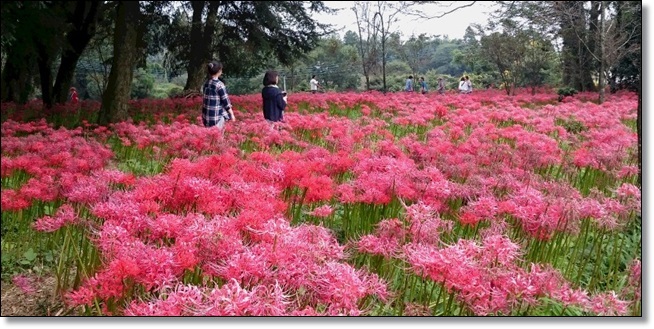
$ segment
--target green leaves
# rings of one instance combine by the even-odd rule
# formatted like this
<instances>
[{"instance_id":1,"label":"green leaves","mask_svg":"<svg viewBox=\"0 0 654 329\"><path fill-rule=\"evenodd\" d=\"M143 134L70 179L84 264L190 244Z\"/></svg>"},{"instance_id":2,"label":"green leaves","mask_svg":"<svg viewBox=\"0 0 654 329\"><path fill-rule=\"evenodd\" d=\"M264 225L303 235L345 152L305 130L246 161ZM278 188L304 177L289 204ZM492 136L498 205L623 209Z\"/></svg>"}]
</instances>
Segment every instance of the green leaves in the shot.
<instances>
[{"instance_id":1,"label":"green leaves","mask_svg":"<svg viewBox=\"0 0 654 329\"><path fill-rule=\"evenodd\" d=\"M25 259L20 262L23 264L29 264L33 262L37 257L37 255L32 248L29 248L23 255Z\"/></svg>"}]
</instances>

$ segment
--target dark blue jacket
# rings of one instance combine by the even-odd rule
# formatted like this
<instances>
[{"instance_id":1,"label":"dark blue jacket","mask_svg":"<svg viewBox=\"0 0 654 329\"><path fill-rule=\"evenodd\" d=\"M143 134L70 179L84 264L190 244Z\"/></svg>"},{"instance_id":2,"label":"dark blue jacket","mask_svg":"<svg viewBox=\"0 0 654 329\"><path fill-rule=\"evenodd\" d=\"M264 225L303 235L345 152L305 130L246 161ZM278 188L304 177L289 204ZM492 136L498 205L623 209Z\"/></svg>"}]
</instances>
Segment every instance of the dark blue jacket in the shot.
<instances>
[{"instance_id":1,"label":"dark blue jacket","mask_svg":"<svg viewBox=\"0 0 654 329\"><path fill-rule=\"evenodd\" d=\"M281 90L277 87L273 86L267 86L262 89L263 108L264 118L271 121L275 122L283 120L283 111L285 110L286 104L283 99L283 95Z\"/></svg>"}]
</instances>

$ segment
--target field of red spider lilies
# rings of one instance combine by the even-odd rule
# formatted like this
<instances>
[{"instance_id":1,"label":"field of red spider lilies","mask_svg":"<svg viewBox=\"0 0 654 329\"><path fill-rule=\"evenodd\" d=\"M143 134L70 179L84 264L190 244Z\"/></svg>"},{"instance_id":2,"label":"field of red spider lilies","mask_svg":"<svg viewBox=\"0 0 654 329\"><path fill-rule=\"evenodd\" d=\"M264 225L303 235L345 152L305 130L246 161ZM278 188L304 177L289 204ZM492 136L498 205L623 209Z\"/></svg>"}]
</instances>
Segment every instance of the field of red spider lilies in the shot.
<instances>
[{"instance_id":1,"label":"field of red spider lilies","mask_svg":"<svg viewBox=\"0 0 654 329\"><path fill-rule=\"evenodd\" d=\"M103 315L299 315L508 316L641 315L641 196L636 135L637 96L629 93L612 94L603 105L594 104L595 94L578 94L558 102L555 92L521 93L510 98L499 91L478 91L469 95L349 93L290 94L285 125L272 130L262 118L259 95L232 96L238 121L228 123L225 132L201 127L199 100L144 100L131 103L131 120L100 128L92 123L100 107L92 101L42 112L40 104L2 104L2 277L30 294L46 274L56 278L56 291L70 314Z\"/></svg>"}]
</instances>

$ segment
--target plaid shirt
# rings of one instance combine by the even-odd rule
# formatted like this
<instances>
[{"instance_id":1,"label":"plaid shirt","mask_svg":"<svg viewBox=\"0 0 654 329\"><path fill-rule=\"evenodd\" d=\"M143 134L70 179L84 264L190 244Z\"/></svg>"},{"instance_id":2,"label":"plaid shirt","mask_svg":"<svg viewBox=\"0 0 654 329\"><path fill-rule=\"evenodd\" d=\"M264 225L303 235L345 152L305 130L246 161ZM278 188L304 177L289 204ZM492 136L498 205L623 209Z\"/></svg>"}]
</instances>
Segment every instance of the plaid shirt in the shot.
<instances>
[{"instance_id":1,"label":"plaid shirt","mask_svg":"<svg viewBox=\"0 0 654 329\"><path fill-rule=\"evenodd\" d=\"M228 111L232 106L227 94L225 86L220 80L211 78L206 81L203 87L203 97L202 120L205 127L211 127L217 125L222 116L226 121L230 119L229 113Z\"/></svg>"}]
</instances>

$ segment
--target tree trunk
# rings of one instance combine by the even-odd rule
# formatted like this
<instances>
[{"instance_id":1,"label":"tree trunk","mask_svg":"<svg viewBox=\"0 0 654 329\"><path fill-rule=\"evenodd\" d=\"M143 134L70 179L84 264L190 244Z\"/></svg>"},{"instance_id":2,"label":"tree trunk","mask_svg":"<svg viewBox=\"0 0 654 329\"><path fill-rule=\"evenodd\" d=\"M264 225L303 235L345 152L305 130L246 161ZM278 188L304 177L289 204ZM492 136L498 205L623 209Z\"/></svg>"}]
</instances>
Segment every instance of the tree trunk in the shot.
<instances>
[{"instance_id":1,"label":"tree trunk","mask_svg":"<svg viewBox=\"0 0 654 329\"><path fill-rule=\"evenodd\" d=\"M359 51L360 51L363 74L365 78L366 84L366 90L370 90L370 80L369 73L367 69L367 64L363 47L363 39L361 27L361 23L359 19L357 11L356 10L354 11L355 15L359 34Z\"/></svg>"},{"instance_id":2,"label":"tree trunk","mask_svg":"<svg viewBox=\"0 0 654 329\"><path fill-rule=\"evenodd\" d=\"M386 59L385 42L386 38L384 29L383 24L383 19L382 22L382 66L383 86L383 91L385 95L387 90L386 79Z\"/></svg>"},{"instance_id":3,"label":"tree trunk","mask_svg":"<svg viewBox=\"0 0 654 329\"><path fill-rule=\"evenodd\" d=\"M100 1L77 1L75 11L72 18L73 28L66 36L67 46L62 51L61 61L52 92L52 97L55 103L66 103L69 88L73 80L76 67L80 57L90 41L95 34L97 22L99 17L102 5Z\"/></svg>"},{"instance_id":4,"label":"tree trunk","mask_svg":"<svg viewBox=\"0 0 654 329\"><path fill-rule=\"evenodd\" d=\"M604 48L605 41L606 35L604 35L605 31L604 30L604 23L605 3L603 0L600 5L600 17L599 40L599 46L600 50L599 55L600 60L599 79L599 94L600 92L599 102L600 104L604 103L604 88L605 82L604 84L605 77L604 73L605 69L604 66L606 62L604 54L605 49Z\"/></svg>"},{"instance_id":5,"label":"tree trunk","mask_svg":"<svg viewBox=\"0 0 654 329\"><path fill-rule=\"evenodd\" d=\"M559 19L561 23L561 36L563 40L563 81L565 85L572 87L579 91L584 91L595 90L591 73L591 56L582 41L588 40L588 31L586 27L587 20L583 2L576 1L564 2L563 1L556 4L559 12Z\"/></svg>"},{"instance_id":6,"label":"tree trunk","mask_svg":"<svg viewBox=\"0 0 654 329\"><path fill-rule=\"evenodd\" d=\"M191 3L193 10L192 23L190 39L190 53L189 64L187 68L188 78L185 86L185 90L199 90L206 77L206 64L212 59L213 37L216 30L218 8L220 3L216 1L209 1L206 22L203 30L202 15L206 2L204 1L192 1Z\"/></svg>"},{"instance_id":7,"label":"tree trunk","mask_svg":"<svg viewBox=\"0 0 654 329\"><path fill-rule=\"evenodd\" d=\"M576 19L574 23L581 39L576 41L578 48L578 75L577 80L578 90L583 91L595 91L595 86L592 77L592 72L596 62L593 61L591 51L583 44L582 40L587 43L596 36L591 35L590 31L586 29L587 22L586 11L583 6L583 2L578 1L574 2L575 14Z\"/></svg>"},{"instance_id":8,"label":"tree trunk","mask_svg":"<svg viewBox=\"0 0 654 329\"><path fill-rule=\"evenodd\" d=\"M107 88L102 97L102 105L98 122L101 125L125 120L128 116L128 102L130 98L131 87L133 76L133 69L137 59L138 47L137 49L138 35L137 30L140 18L140 1L119 1L117 7L117 14L114 35L114 55Z\"/></svg>"},{"instance_id":9,"label":"tree trunk","mask_svg":"<svg viewBox=\"0 0 654 329\"><path fill-rule=\"evenodd\" d=\"M47 108L51 108L53 104L52 91L52 79L53 81L52 67L53 61L49 52L44 44L38 40L35 40L35 44L37 51L37 64L39 71L41 89L43 105Z\"/></svg>"},{"instance_id":10,"label":"tree trunk","mask_svg":"<svg viewBox=\"0 0 654 329\"><path fill-rule=\"evenodd\" d=\"M9 49L7 55L7 59L3 69L1 80L1 94L2 102L15 102L21 104L25 104L33 90L31 66L35 60L31 53L14 49Z\"/></svg>"}]
</instances>

